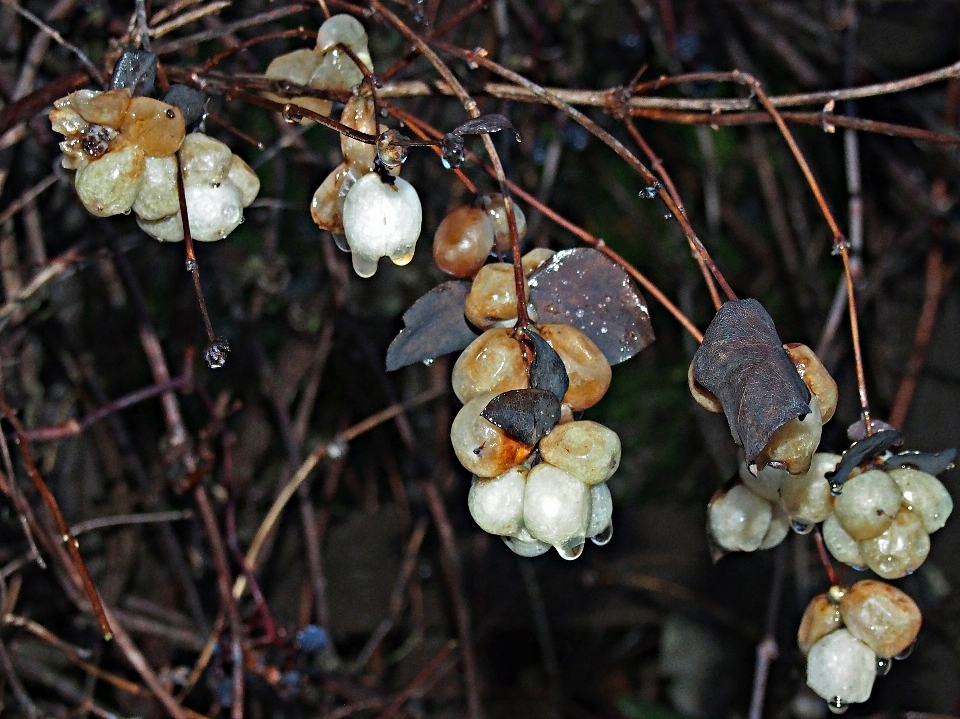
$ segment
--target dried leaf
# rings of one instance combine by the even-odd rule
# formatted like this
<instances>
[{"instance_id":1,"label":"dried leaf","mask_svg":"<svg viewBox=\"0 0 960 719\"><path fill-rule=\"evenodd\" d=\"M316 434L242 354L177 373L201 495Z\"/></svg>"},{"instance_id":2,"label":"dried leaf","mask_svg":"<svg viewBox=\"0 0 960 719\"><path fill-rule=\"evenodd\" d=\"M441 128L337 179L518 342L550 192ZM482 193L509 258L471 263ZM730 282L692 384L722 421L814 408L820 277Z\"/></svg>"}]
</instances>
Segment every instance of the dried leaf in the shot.
<instances>
[{"instance_id":1,"label":"dried leaf","mask_svg":"<svg viewBox=\"0 0 960 719\"><path fill-rule=\"evenodd\" d=\"M550 391L539 389L524 389L507 391L496 396L488 403L480 415L515 439L525 444L533 446L549 433L559 420L561 409L560 400Z\"/></svg>"},{"instance_id":2,"label":"dried leaf","mask_svg":"<svg viewBox=\"0 0 960 719\"><path fill-rule=\"evenodd\" d=\"M464 317L464 302L472 284L467 281L449 281L439 285L418 299L403 315L405 326L389 346L386 359L387 370L391 371L418 362L428 361L445 354L463 349L478 336L468 325Z\"/></svg>"},{"instance_id":3,"label":"dried leaf","mask_svg":"<svg viewBox=\"0 0 960 719\"><path fill-rule=\"evenodd\" d=\"M851 471L864 462L881 454L891 447L900 443L902 436L898 431L891 429L880 431L852 444L843 454L841 460L833 471L825 473L825 478L829 481L831 488L837 491L847 479Z\"/></svg>"},{"instance_id":4,"label":"dried leaf","mask_svg":"<svg viewBox=\"0 0 960 719\"><path fill-rule=\"evenodd\" d=\"M533 272L529 278L530 298L537 312L539 322L570 324L584 332L600 349L611 364L622 362L635 355L655 340L645 299L622 268L597 250L590 248L577 248L559 252Z\"/></svg>"},{"instance_id":5,"label":"dried leaf","mask_svg":"<svg viewBox=\"0 0 960 719\"><path fill-rule=\"evenodd\" d=\"M126 50L115 65L110 85L111 89L118 89L129 88L134 96L153 96L157 71L158 59L154 53L144 50Z\"/></svg>"},{"instance_id":6,"label":"dried leaf","mask_svg":"<svg viewBox=\"0 0 960 719\"><path fill-rule=\"evenodd\" d=\"M488 114L468 121L454 129L451 134L462 136L465 135L486 134L493 133L508 129L514 132L518 143L521 139L519 133L509 120L504 116L500 114Z\"/></svg>"},{"instance_id":7,"label":"dried leaf","mask_svg":"<svg viewBox=\"0 0 960 719\"><path fill-rule=\"evenodd\" d=\"M562 360L558 353L536 331L526 330L524 332L534 350L534 358L530 366L528 374L531 388L550 391L561 401L569 386L569 377Z\"/></svg>"},{"instance_id":8,"label":"dried leaf","mask_svg":"<svg viewBox=\"0 0 960 719\"><path fill-rule=\"evenodd\" d=\"M904 467L911 467L935 476L953 467L957 456L957 449L950 448L937 453L914 451L901 452L890 457L882 465L882 469L894 469Z\"/></svg>"},{"instance_id":9,"label":"dried leaf","mask_svg":"<svg viewBox=\"0 0 960 719\"><path fill-rule=\"evenodd\" d=\"M693 375L696 382L714 394L722 405L734 440L744 449L748 465L756 459L777 429L789 421L809 413L810 393L784 349L771 318L759 302L749 299L726 302L714 317L693 360Z\"/></svg>"},{"instance_id":10,"label":"dried leaf","mask_svg":"<svg viewBox=\"0 0 960 719\"><path fill-rule=\"evenodd\" d=\"M194 88L180 84L172 84L162 97L163 101L180 109L183 115L186 126L192 125L200 119L204 110L204 99L202 94Z\"/></svg>"}]
</instances>

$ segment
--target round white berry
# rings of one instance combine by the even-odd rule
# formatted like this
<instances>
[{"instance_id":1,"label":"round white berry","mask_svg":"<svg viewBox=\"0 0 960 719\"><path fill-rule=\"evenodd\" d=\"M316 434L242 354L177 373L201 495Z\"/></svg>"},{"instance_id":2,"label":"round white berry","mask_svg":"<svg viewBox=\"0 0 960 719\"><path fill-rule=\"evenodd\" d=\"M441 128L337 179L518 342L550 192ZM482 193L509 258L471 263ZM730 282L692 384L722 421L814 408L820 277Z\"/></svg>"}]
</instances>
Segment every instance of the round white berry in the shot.
<instances>
[{"instance_id":1,"label":"round white berry","mask_svg":"<svg viewBox=\"0 0 960 719\"><path fill-rule=\"evenodd\" d=\"M504 536L516 536L523 526L523 502L527 471L522 467L516 467L499 476L491 479L483 479L475 477L468 496L468 507L472 517L479 527L488 533Z\"/></svg>"},{"instance_id":2,"label":"round white berry","mask_svg":"<svg viewBox=\"0 0 960 719\"><path fill-rule=\"evenodd\" d=\"M847 533L857 540L866 540L875 537L889 527L900 507L902 499L901 490L887 473L879 470L870 470L850 478L843 484L841 494L834 500L834 510L837 518Z\"/></svg>"},{"instance_id":3,"label":"round white berry","mask_svg":"<svg viewBox=\"0 0 960 719\"><path fill-rule=\"evenodd\" d=\"M839 629L824 636L811 647L807 660L807 685L820 696L828 701L842 704L863 702L869 699L876 674L877 659L873 651L865 644L856 638L846 629Z\"/></svg>"},{"instance_id":4,"label":"round white berry","mask_svg":"<svg viewBox=\"0 0 960 719\"><path fill-rule=\"evenodd\" d=\"M724 494L722 490L715 495L708 509L708 526L712 537L719 546L728 551L755 551L763 541L770 527L772 516L772 506L770 502L755 494L743 484L737 484Z\"/></svg>"},{"instance_id":5,"label":"round white berry","mask_svg":"<svg viewBox=\"0 0 960 719\"><path fill-rule=\"evenodd\" d=\"M789 532L791 527L791 520L784 510L777 504L771 503L772 512L770 525L758 549L763 550L769 549L779 545L785 539Z\"/></svg>"},{"instance_id":6,"label":"round white berry","mask_svg":"<svg viewBox=\"0 0 960 719\"><path fill-rule=\"evenodd\" d=\"M824 453L815 453L807 473L799 477L791 477L784 482L781 488L781 504L791 518L806 524L815 524L824 521L833 511L833 498L830 485L824 474L835 469L840 460L840 455Z\"/></svg>"},{"instance_id":7,"label":"round white berry","mask_svg":"<svg viewBox=\"0 0 960 719\"><path fill-rule=\"evenodd\" d=\"M893 469L888 473L897 484L902 493L904 504L920 517L928 534L938 530L944 526L953 509L953 502L949 493L941 482L935 477L927 473L909 468Z\"/></svg>"},{"instance_id":8,"label":"round white berry","mask_svg":"<svg viewBox=\"0 0 960 719\"><path fill-rule=\"evenodd\" d=\"M372 173L359 178L347 194L343 208L343 226L347 241L353 254L354 270L362 277L371 277L376 271L379 257L388 256L395 264L404 265L412 259L416 243L421 230L422 212L420 201L415 189L402 178L395 178L392 183L384 182L377 173Z\"/></svg>"},{"instance_id":9,"label":"round white berry","mask_svg":"<svg viewBox=\"0 0 960 719\"><path fill-rule=\"evenodd\" d=\"M866 568L866 562L860 553L857 541L845 531L835 515L829 515L822 524L822 534L826 547L834 558L853 567L861 569Z\"/></svg>"},{"instance_id":10,"label":"round white berry","mask_svg":"<svg viewBox=\"0 0 960 719\"><path fill-rule=\"evenodd\" d=\"M590 486L591 514L586 532L586 536L594 538L600 535L611 526L612 518L613 501L611 493L607 484L604 482ZM609 537L604 537L608 542Z\"/></svg>"},{"instance_id":11,"label":"round white berry","mask_svg":"<svg viewBox=\"0 0 960 719\"><path fill-rule=\"evenodd\" d=\"M107 153L102 157L80 168L75 175L75 184L78 195L87 210L97 217L105 217L129 212L140 191L142 185L145 166L145 155L136 145L127 145Z\"/></svg>"},{"instance_id":12,"label":"round white berry","mask_svg":"<svg viewBox=\"0 0 960 719\"><path fill-rule=\"evenodd\" d=\"M619 465L621 454L621 442L616 432L596 422L581 420L560 425L553 429L540 443L540 452L545 461L575 476L588 485L594 485L605 481L614 474Z\"/></svg>"},{"instance_id":13,"label":"round white berry","mask_svg":"<svg viewBox=\"0 0 960 719\"><path fill-rule=\"evenodd\" d=\"M745 462L741 461L738 473L740 478L749 489L759 496L773 503L779 503L781 485L791 477L786 470L770 466L765 467L757 471L755 475L751 473Z\"/></svg>"},{"instance_id":14,"label":"round white berry","mask_svg":"<svg viewBox=\"0 0 960 719\"><path fill-rule=\"evenodd\" d=\"M585 541L591 513L590 490L580 480L564 471L545 462L533 467L528 476L523 505L523 524L533 537L560 549L569 550Z\"/></svg>"}]
</instances>

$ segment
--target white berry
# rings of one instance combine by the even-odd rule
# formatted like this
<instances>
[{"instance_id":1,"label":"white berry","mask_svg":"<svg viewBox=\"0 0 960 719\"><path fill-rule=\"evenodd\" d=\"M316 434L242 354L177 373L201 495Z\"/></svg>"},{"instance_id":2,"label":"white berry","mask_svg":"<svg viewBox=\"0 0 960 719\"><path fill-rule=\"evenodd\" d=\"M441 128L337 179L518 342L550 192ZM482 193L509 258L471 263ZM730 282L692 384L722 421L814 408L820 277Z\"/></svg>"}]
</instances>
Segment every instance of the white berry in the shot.
<instances>
[{"instance_id":1,"label":"white berry","mask_svg":"<svg viewBox=\"0 0 960 719\"><path fill-rule=\"evenodd\" d=\"M504 536L516 536L523 526L523 502L527 471L522 467L516 467L499 476L491 479L481 479L475 477L468 496L468 507L472 517L479 527L488 533Z\"/></svg>"},{"instance_id":2,"label":"white berry","mask_svg":"<svg viewBox=\"0 0 960 719\"><path fill-rule=\"evenodd\" d=\"M584 543L591 515L590 490L580 480L564 471L544 462L533 468L529 473L524 498L523 517L525 526L532 536L561 550L569 550Z\"/></svg>"},{"instance_id":3,"label":"white berry","mask_svg":"<svg viewBox=\"0 0 960 719\"><path fill-rule=\"evenodd\" d=\"M876 655L868 646L856 638L846 629L839 629L828 634L815 643L810 650L807 660L807 685L820 696L830 702L838 702L842 704L864 702L869 699L876 674Z\"/></svg>"},{"instance_id":4,"label":"white berry","mask_svg":"<svg viewBox=\"0 0 960 719\"><path fill-rule=\"evenodd\" d=\"M944 526L953 509L953 502L949 493L941 482L935 477L927 473L909 468L893 469L888 472L902 492L904 505L920 517L928 534L938 530Z\"/></svg>"},{"instance_id":5,"label":"white berry","mask_svg":"<svg viewBox=\"0 0 960 719\"><path fill-rule=\"evenodd\" d=\"M708 524L711 535L718 545L727 551L755 551L763 541L770 527L772 516L772 506L770 502L755 494L743 484L737 484L725 493L721 491L715 494L708 509Z\"/></svg>"}]
</instances>

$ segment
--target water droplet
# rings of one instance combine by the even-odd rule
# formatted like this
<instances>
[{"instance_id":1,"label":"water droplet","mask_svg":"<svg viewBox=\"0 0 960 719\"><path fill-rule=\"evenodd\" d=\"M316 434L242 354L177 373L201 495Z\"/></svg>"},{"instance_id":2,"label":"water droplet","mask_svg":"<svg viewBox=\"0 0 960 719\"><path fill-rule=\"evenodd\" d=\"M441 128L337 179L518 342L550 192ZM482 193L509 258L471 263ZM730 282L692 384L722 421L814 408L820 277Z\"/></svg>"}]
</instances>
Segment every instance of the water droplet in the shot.
<instances>
[{"instance_id":1,"label":"water droplet","mask_svg":"<svg viewBox=\"0 0 960 719\"><path fill-rule=\"evenodd\" d=\"M888 658L878 658L877 661L876 672L878 676L884 676L888 674L892 666L892 661Z\"/></svg>"},{"instance_id":2,"label":"water droplet","mask_svg":"<svg viewBox=\"0 0 960 719\"><path fill-rule=\"evenodd\" d=\"M229 343L223 338L217 338L204 350L204 357L210 369L217 369L223 367L225 363L230 350Z\"/></svg>"},{"instance_id":3,"label":"water droplet","mask_svg":"<svg viewBox=\"0 0 960 719\"><path fill-rule=\"evenodd\" d=\"M842 484L830 482L830 489L831 495L835 497L840 495L842 491Z\"/></svg>"},{"instance_id":4,"label":"water droplet","mask_svg":"<svg viewBox=\"0 0 960 719\"><path fill-rule=\"evenodd\" d=\"M863 565L864 566L858 565L848 565L855 571L862 572L867 570L867 566Z\"/></svg>"},{"instance_id":5,"label":"water droplet","mask_svg":"<svg viewBox=\"0 0 960 719\"><path fill-rule=\"evenodd\" d=\"M601 334L605 334L608 332L608 328L606 326L602 326L604 327L601 327L600 332Z\"/></svg>"},{"instance_id":6,"label":"water droplet","mask_svg":"<svg viewBox=\"0 0 960 719\"><path fill-rule=\"evenodd\" d=\"M348 449L348 445L344 440L337 438L328 443L327 448L327 457L334 460L343 458L347 453Z\"/></svg>"},{"instance_id":7,"label":"water droplet","mask_svg":"<svg viewBox=\"0 0 960 719\"><path fill-rule=\"evenodd\" d=\"M428 367L433 365L435 360L433 359L435 358L430 358L423 360L423 364Z\"/></svg>"},{"instance_id":8,"label":"water droplet","mask_svg":"<svg viewBox=\"0 0 960 719\"><path fill-rule=\"evenodd\" d=\"M846 712L848 708L848 704L844 702L838 697L835 697L828 701L827 705L831 713L836 714L842 714Z\"/></svg>"},{"instance_id":9,"label":"water droplet","mask_svg":"<svg viewBox=\"0 0 960 719\"><path fill-rule=\"evenodd\" d=\"M895 660L903 660L909 657L912 653L914 649L915 642L909 646L902 652L894 657Z\"/></svg>"},{"instance_id":10,"label":"water droplet","mask_svg":"<svg viewBox=\"0 0 960 719\"><path fill-rule=\"evenodd\" d=\"M662 187L661 182L654 182L653 184L644 188L639 192L639 196L643 199L653 199L657 194Z\"/></svg>"},{"instance_id":11,"label":"water droplet","mask_svg":"<svg viewBox=\"0 0 960 719\"><path fill-rule=\"evenodd\" d=\"M289 124L299 124L303 117L298 108L290 104L286 104L281 111L281 115L284 121Z\"/></svg>"},{"instance_id":12,"label":"water droplet","mask_svg":"<svg viewBox=\"0 0 960 719\"><path fill-rule=\"evenodd\" d=\"M793 531L801 535L809 534L813 529L815 525L814 523L799 521L801 520L791 519L791 527Z\"/></svg>"},{"instance_id":13,"label":"water droplet","mask_svg":"<svg viewBox=\"0 0 960 719\"><path fill-rule=\"evenodd\" d=\"M185 261L185 268L187 272L192 272L196 271L197 267L197 263L195 259L190 258Z\"/></svg>"},{"instance_id":14,"label":"water droplet","mask_svg":"<svg viewBox=\"0 0 960 719\"><path fill-rule=\"evenodd\" d=\"M410 263L414 256L413 252L396 257L390 257L393 263L398 266L404 266Z\"/></svg>"},{"instance_id":15,"label":"water droplet","mask_svg":"<svg viewBox=\"0 0 960 719\"><path fill-rule=\"evenodd\" d=\"M596 535L591 537L591 541L598 546L605 546L612 538L613 532L612 521L606 528Z\"/></svg>"},{"instance_id":16,"label":"water droplet","mask_svg":"<svg viewBox=\"0 0 960 719\"><path fill-rule=\"evenodd\" d=\"M574 540L562 547L556 547L556 549L562 558L571 561L577 559L583 552L585 544L585 540L581 537L578 543L573 544Z\"/></svg>"},{"instance_id":17,"label":"water droplet","mask_svg":"<svg viewBox=\"0 0 960 719\"><path fill-rule=\"evenodd\" d=\"M664 220L670 221L669 220L674 220L674 217L672 213L667 213L663 215Z\"/></svg>"}]
</instances>

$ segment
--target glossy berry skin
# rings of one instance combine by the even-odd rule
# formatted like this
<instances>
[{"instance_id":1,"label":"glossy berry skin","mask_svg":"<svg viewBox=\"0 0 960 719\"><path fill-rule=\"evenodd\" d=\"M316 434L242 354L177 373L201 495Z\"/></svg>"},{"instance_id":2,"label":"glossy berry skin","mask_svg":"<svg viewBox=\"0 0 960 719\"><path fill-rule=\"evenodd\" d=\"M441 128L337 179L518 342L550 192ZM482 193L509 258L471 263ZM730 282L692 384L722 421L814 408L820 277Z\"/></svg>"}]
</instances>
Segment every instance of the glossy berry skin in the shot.
<instances>
[{"instance_id":1,"label":"glossy berry skin","mask_svg":"<svg viewBox=\"0 0 960 719\"><path fill-rule=\"evenodd\" d=\"M528 475L523 507L524 525L533 537L560 549L569 549L584 542L590 521L591 512L590 489L577 478L543 461L532 469Z\"/></svg>"},{"instance_id":2,"label":"glossy berry skin","mask_svg":"<svg viewBox=\"0 0 960 719\"><path fill-rule=\"evenodd\" d=\"M540 443L540 453L544 460L576 477L588 485L595 485L606 481L618 469L621 453L620 439L614 431L598 423L583 420L568 423L555 427Z\"/></svg>"},{"instance_id":3,"label":"glossy berry skin","mask_svg":"<svg viewBox=\"0 0 960 719\"><path fill-rule=\"evenodd\" d=\"M507 263L491 263L483 266L476 275L465 301L464 311L467 318L474 326L485 330L497 326L503 326L515 322L517 315L517 302L516 287L513 266Z\"/></svg>"},{"instance_id":4,"label":"glossy berry skin","mask_svg":"<svg viewBox=\"0 0 960 719\"><path fill-rule=\"evenodd\" d=\"M528 384L527 370L522 347L519 341L513 337L513 330L506 328L493 328L485 332L468 346L460 356L454 366L451 379L453 390L460 401L465 403L482 394L492 393L497 394L510 390L527 388Z\"/></svg>"},{"instance_id":5,"label":"glossy berry skin","mask_svg":"<svg viewBox=\"0 0 960 719\"><path fill-rule=\"evenodd\" d=\"M863 580L853 585L841 598L839 608L844 624L851 633L866 644L881 658L891 658L903 653L916 640L922 621L921 613L915 602L902 591L884 582L873 580Z\"/></svg>"},{"instance_id":6,"label":"glossy berry skin","mask_svg":"<svg viewBox=\"0 0 960 719\"><path fill-rule=\"evenodd\" d=\"M517 536L523 527L523 501L526 484L527 470L522 466L513 468L501 475L490 479L475 478L468 497L468 507L471 515L480 528L489 533L502 536Z\"/></svg>"},{"instance_id":7,"label":"glossy berry skin","mask_svg":"<svg viewBox=\"0 0 960 719\"><path fill-rule=\"evenodd\" d=\"M758 549L769 531L773 513L771 503L753 493L744 484L737 484L726 491L721 489L714 496L708 508L708 526L711 537L718 546L727 551L754 551Z\"/></svg>"},{"instance_id":8,"label":"glossy berry skin","mask_svg":"<svg viewBox=\"0 0 960 719\"><path fill-rule=\"evenodd\" d=\"M835 411L838 399L838 389L836 383L812 349L802 343L791 343L783 345L785 350L793 361L799 374L811 392L817 399L820 405L823 423L827 422L832 418Z\"/></svg>"},{"instance_id":9,"label":"glossy berry skin","mask_svg":"<svg viewBox=\"0 0 960 719\"><path fill-rule=\"evenodd\" d=\"M901 491L894 481L887 473L880 470L870 470L850 478L844 483L841 493L834 501L834 510L837 518L847 533L858 541L870 539L877 536L889 527L900 508L902 497Z\"/></svg>"},{"instance_id":10,"label":"glossy berry skin","mask_svg":"<svg viewBox=\"0 0 960 719\"><path fill-rule=\"evenodd\" d=\"M503 194L493 193L484 197L482 203L493 224L497 252L504 254L509 253L512 248L512 242ZM522 241L526 234L527 229L525 215L515 200L513 204L518 237Z\"/></svg>"},{"instance_id":11,"label":"glossy berry skin","mask_svg":"<svg viewBox=\"0 0 960 719\"><path fill-rule=\"evenodd\" d=\"M129 104L120 129L122 135L127 141L137 144L145 155L152 157L165 157L177 152L185 138L185 124L182 112L179 108L151 98L143 97L135 97Z\"/></svg>"},{"instance_id":12,"label":"glossy berry skin","mask_svg":"<svg viewBox=\"0 0 960 719\"><path fill-rule=\"evenodd\" d=\"M835 514L830 514L822 524L822 533L825 544L831 555L836 559L853 567L861 569L866 568L866 563L860 552L858 542L845 531Z\"/></svg>"},{"instance_id":13,"label":"glossy berry skin","mask_svg":"<svg viewBox=\"0 0 960 719\"><path fill-rule=\"evenodd\" d=\"M471 206L462 206L449 213L440 223L434 236L433 249L434 261L440 270L459 279L473 277L485 263L494 247L494 233L493 224L486 212L480 208Z\"/></svg>"},{"instance_id":14,"label":"glossy berry skin","mask_svg":"<svg viewBox=\"0 0 960 719\"><path fill-rule=\"evenodd\" d=\"M920 517L928 534L941 529L945 524L953 509L952 498L942 483L935 477L927 473L909 468L892 469L888 473L902 491L904 506Z\"/></svg>"},{"instance_id":15,"label":"glossy berry skin","mask_svg":"<svg viewBox=\"0 0 960 719\"><path fill-rule=\"evenodd\" d=\"M822 419L819 404L815 396L811 396L809 404L811 411L802 418L795 418L777 429L757 458L757 463L760 468L772 463L785 469L790 474L795 476L805 474L809 469L812 457L820 441L822 426Z\"/></svg>"},{"instance_id":16,"label":"glossy berry skin","mask_svg":"<svg viewBox=\"0 0 960 719\"><path fill-rule=\"evenodd\" d=\"M839 606L830 600L826 594L821 594L814 597L807 606L800 623L797 636L799 648L802 654L806 656L814 644L828 634L842 627L843 623Z\"/></svg>"},{"instance_id":17,"label":"glossy berry skin","mask_svg":"<svg viewBox=\"0 0 960 719\"><path fill-rule=\"evenodd\" d=\"M612 372L609 363L601 351L589 337L572 325L558 324L545 324L540 326L540 334L560 356L569 377L570 383L562 401L576 411L587 409L597 403L606 394L612 379Z\"/></svg>"},{"instance_id":18,"label":"glossy berry skin","mask_svg":"<svg viewBox=\"0 0 960 719\"><path fill-rule=\"evenodd\" d=\"M800 522L813 524L822 522L833 513L833 498L828 480L824 477L826 473L834 470L841 459L839 455L824 453L815 453L807 473L799 477L788 477L783 483L780 490L781 504L790 517Z\"/></svg>"},{"instance_id":19,"label":"glossy berry skin","mask_svg":"<svg viewBox=\"0 0 960 719\"><path fill-rule=\"evenodd\" d=\"M475 398L466 404L457 415L451 426L451 441L456 455L461 463L467 470L481 478L497 477L524 461L534 449L510 437L497 427L481 416L482 411L495 394L489 393Z\"/></svg>"},{"instance_id":20,"label":"glossy berry skin","mask_svg":"<svg viewBox=\"0 0 960 719\"><path fill-rule=\"evenodd\" d=\"M921 566L930 551L930 540L921 520L915 513L903 508L897 514L889 526L877 537L859 542L858 548L867 566L879 576L885 579L897 579L911 573Z\"/></svg>"},{"instance_id":21,"label":"glossy berry skin","mask_svg":"<svg viewBox=\"0 0 960 719\"><path fill-rule=\"evenodd\" d=\"M876 656L870 648L845 629L839 629L826 635L812 646L808 655L807 670L807 685L820 696L828 701L838 701L842 704L863 702L869 699L876 674Z\"/></svg>"}]
</instances>

